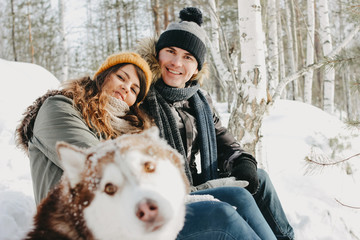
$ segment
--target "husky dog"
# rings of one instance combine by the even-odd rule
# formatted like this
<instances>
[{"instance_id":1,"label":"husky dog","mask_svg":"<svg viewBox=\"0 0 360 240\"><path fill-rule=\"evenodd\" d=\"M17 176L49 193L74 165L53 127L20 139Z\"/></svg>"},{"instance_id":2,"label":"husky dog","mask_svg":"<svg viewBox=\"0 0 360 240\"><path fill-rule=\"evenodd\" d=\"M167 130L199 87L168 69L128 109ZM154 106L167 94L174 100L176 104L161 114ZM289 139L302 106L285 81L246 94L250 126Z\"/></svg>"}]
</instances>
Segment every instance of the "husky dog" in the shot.
<instances>
[{"instance_id":1,"label":"husky dog","mask_svg":"<svg viewBox=\"0 0 360 240\"><path fill-rule=\"evenodd\" d=\"M57 143L57 149L64 171L61 181L40 204L34 220L34 229L28 235L26 239L94 239L106 240L111 239L157 240L166 239L175 239L184 224L185 214L185 198L189 191L189 184L183 169L183 157L170 147L164 140L160 139L158 129L154 127L139 134L124 135L112 140L105 141L94 147L84 150L63 142Z\"/></svg>"}]
</instances>

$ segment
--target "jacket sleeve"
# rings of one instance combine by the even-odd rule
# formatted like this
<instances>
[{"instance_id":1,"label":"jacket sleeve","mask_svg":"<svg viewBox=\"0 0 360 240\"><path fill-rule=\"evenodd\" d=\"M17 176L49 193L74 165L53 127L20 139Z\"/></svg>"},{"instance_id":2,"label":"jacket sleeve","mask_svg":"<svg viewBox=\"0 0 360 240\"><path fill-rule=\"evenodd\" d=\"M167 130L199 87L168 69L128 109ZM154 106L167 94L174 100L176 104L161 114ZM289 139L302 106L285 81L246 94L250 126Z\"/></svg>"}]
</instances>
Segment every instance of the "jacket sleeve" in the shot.
<instances>
[{"instance_id":1,"label":"jacket sleeve","mask_svg":"<svg viewBox=\"0 0 360 240\"><path fill-rule=\"evenodd\" d=\"M50 97L44 102L39 111L35 121L33 133L32 142L44 155L60 168L62 168L57 155L56 144L59 141L63 141L80 147L87 148L95 145L100 142L95 133L91 131L83 119L79 111L74 108L72 100L64 96L56 95L57 96Z\"/></svg>"},{"instance_id":2,"label":"jacket sleeve","mask_svg":"<svg viewBox=\"0 0 360 240\"><path fill-rule=\"evenodd\" d=\"M244 151L240 145L236 140L232 134L224 127L222 125L220 118L219 118L215 109L211 98L209 94L207 94L207 99L213 112L213 117L214 121L215 131L217 142L218 166L221 175L226 176L230 175L234 167L242 161L249 161L249 163L254 165L255 168L257 168L257 163L254 157L250 154Z\"/></svg>"}]
</instances>

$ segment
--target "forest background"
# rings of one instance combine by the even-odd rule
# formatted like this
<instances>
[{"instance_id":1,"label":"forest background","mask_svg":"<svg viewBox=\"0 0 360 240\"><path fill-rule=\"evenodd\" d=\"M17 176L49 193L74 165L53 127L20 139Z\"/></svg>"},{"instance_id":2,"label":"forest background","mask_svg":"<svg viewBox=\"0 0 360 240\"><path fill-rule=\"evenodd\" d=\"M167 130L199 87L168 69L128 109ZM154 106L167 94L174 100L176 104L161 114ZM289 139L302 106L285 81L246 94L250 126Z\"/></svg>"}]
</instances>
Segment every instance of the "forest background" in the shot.
<instances>
[{"instance_id":1,"label":"forest background","mask_svg":"<svg viewBox=\"0 0 360 240\"><path fill-rule=\"evenodd\" d=\"M205 81L204 88L214 95L218 102L228 102L228 110L231 114L228 127L243 144L245 149L255 154L262 165L258 150L261 140L261 125L264 114L276 99L280 98L306 102L322 109L351 124L357 124L360 118L359 77L360 73L358 68L360 52L359 30L360 14L360 0L240 0L180 1L158 0L85 0L78 1L62 0L1 0L0 5L0 58L8 60L34 63L43 66L52 73L61 81L86 75L92 75L101 62L109 55L117 51L132 50L142 38L159 35L171 21L179 21L178 13L183 7L192 6L199 7L203 13L203 26L208 34L208 52L207 59L211 77Z\"/></svg>"}]
</instances>

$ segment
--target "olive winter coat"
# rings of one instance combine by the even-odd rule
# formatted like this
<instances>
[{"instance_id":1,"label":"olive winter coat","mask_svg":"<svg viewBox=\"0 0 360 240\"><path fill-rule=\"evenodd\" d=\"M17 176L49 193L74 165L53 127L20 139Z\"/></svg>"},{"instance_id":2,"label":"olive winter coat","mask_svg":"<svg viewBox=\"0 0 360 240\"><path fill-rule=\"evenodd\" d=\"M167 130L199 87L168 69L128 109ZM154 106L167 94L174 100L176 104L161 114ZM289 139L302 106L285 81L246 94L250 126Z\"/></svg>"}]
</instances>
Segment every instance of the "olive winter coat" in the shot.
<instances>
[{"instance_id":1,"label":"olive winter coat","mask_svg":"<svg viewBox=\"0 0 360 240\"><path fill-rule=\"evenodd\" d=\"M59 181L63 173L62 167L57 155L56 144L58 141L62 141L85 148L93 146L100 142L95 133L87 125L82 117L81 113L74 108L72 99L66 97L62 95L56 95L50 93L45 95L37 100L28 110L17 131L24 133L19 135L18 143L23 149L27 150L29 156L32 180L36 204L38 204Z\"/></svg>"}]
</instances>

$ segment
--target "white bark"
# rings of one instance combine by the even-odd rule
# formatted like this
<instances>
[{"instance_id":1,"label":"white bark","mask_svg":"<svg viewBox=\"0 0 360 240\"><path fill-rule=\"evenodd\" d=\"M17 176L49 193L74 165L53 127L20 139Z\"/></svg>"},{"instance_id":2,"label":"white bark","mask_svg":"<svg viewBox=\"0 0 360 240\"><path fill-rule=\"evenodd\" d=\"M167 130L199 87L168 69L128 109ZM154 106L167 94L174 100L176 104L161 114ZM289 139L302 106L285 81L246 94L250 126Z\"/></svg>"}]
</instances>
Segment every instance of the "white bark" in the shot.
<instances>
[{"instance_id":1,"label":"white bark","mask_svg":"<svg viewBox=\"0 0 360 240\"><path fill-rule=\"evenodd\" d=\"M240 86L235 105L230 117L229 124L229 129L239 141L241 140L244 149L255 155L255 147L260 138L259 131L262 123L262 119L266 108L267 101L266 84L265 54L264 35L262 25L260 0L238 0L239 27L240 33L241 57L241 68Z\"/></svg>"},{"instance_id":2,"label":"white bark","mask_svg":"<svg viewBox=\"0 0 360 240\"><path fill-rule=\"evenodd\" d=\"M238 0L239 10L239 19L241 54L241 75L242 89L246 89L241 93L244 93L244 97L248 97L250 103L254 100L259 104L264 99L266 99L266 75L264 34L262 26L261 9L260 0Z\"/></svg>"},{"instance_id":3,"label":"white bark","mask_svg":"<svg viewBox=\"0 0 360 240\"><path fill-rule=\"evenodd\" d=\"M275 92L275 89L279 81L279 47L278 43L279 41L277 33L278 33L277 22L277 17L276 0L268 0L267 5L268 3L268 10L269 14L267 22L268 22L268 67L269 65L268 71L269 75L268 77L268 81L269 91L271 95Z\"/></svg>"},{"instance_id":4,"label":"white bark","mask_svg":"<svg viewBox=\"0 0 360 240\"><path fill-rule=\"evenodd\" d=\"M328 55L333 49L330 28L329 18L328 1L326 0L319 0L319 4L318 6L319 12L320 28L319 30L323 51L324 56ZM330 68L325 70L324 77L324 103L323 110L331 114L334 112L334 100L335 78L335 72L334 68Z\"/></svg>"},{"instance_id":5,"label":"white bark","mask_svg":"<svg viewBox=\"0 0 360 240\"><path fill-rule=\"evenodd\" d=\"M315 16L314 7L315 1L313 0L307 0L307 15L308 13L307 20L307 38L306 59L306 65L308 66L314 63L314 47L315 25ZM304 86L304 102L310 104L311 104L312 100L312 91L313 73L313 69L309 69L309 71L305 73Z\"/></svg>"},{"instance_id":6,"label":"white bark","mask_svg":"<svg viewBox=\"0 0 360 240\"><path fill-rule=\"evenodd\" d=\"M285 78L280 81L275 93L273 97L273 101L275 101L279 98L282 91L287 84L302 76L308 72L310 70L314 71L315 70L325 65L346 46L348 45L350 41L354 38L359 31L360 30L360 26L359 25L355 26L351 32L336 49L335 49L328 55L324 57L329 60L319 62L308 66Z\"/></svg>"},{"instance_id":7,"label":"white bark","mask_svg":"<svg viewBox=\"0 0 360 240\"><path fill-rule=\"evenodd\" d=\"M209 0L210 9L211 17L210 15L211 27L211 37L212 47L218 52L220 52L220 47L219 30L220 32L218 21L217 9L215 0Z\"/></svg>"},{"instance_id":8,"label":"white bark","mask_svg":"<svg viewBox=\"0 0 360 240\"><path fill-rule=\"evenodd\" d=\"M277 14L277 32L279 44L278 43L279 61L279 79L285 78L286 74L286 68L285 61L284 50L283 33L282 28L281 13ZM276 0L276 9L281 9L280 4L280 0ZM270 94L273 95L279 82L279 80L278 80L275 87L274 91Z\"/></svg>"},{"instance_id":9,"label":"white bark","mask_svg":"<svg viewBox=\"0 0 360 240\"><path fill-rule=\"evenodd\" d=\"M296 67L297 65L295 56L295 52L296 46L294 41L292 27L292 23L294 19L291 16L291 10L292 4L285 1L286 23L287 45L287 54L288 58L287 60L289 68L288 72L288 76L296 72ZM288 98L294 100L297 98L298 94L298 90L297 81L294 81L292 85L291 90L288 94Z\"/></svg>"},{"instance_id":10,"label":"white bark","mask_svg":"<svg viewBox=\"0 0 360 240\"><path fill-rule=\"evenodd\" d=\"M351 80L351 76L352 76L349 65L348 67L347 65L347 71L344 71L343 75L344 91L346 107L347 115L347 119L349 120L353 120L354 118L352 110L351 92L350 91L349 83Z\"/></svg>"},{"instance_id":11,"label":"white bark","mask_svg":"<svg viewBox=\"0 0 360 240\"><path fill-rule=\"evenodd\" d=\"M231 72L222 59L220 51L220 38L219 33L220 29L215 0L210 0L209 2L210 6L211 20L211 39L208 40L210 47L210 52L213 58L214 63L214 67L215 67L221 79L220 78L223 88L226 89L228 80L229 81L235 81L232 76Z\"/></svg>"},{"instance_id":12,"label":"white bark","mask_svg":"<svg viewBox=\"0 0 360 240\"><path fill-rule=\"evenodd\" d=\"M61 45L62 45L61 50L61 59L60 64L62 65L62 69L60 79L60 81L64 81L68 79L69 71L69 60L68 53L67 42L64 19L65 5L64 0L58 0L59 13L60 25Z\"/></svg>"}]
</instances>

